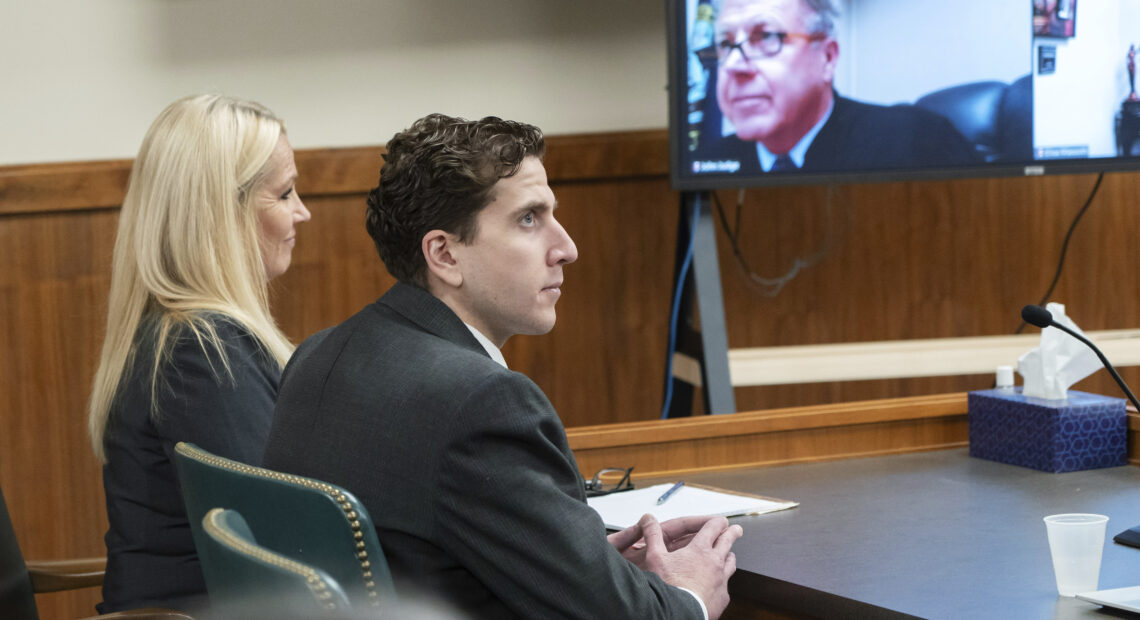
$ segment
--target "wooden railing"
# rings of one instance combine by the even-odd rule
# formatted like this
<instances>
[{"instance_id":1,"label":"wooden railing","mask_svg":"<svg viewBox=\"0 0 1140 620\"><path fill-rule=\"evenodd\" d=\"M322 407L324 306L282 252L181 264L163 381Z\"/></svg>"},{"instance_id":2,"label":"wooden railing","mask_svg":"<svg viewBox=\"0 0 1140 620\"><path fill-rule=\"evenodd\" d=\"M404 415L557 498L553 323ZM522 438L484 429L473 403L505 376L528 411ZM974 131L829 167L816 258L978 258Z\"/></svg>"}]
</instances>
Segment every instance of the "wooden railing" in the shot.
<instances>
[{"instance_id":1,"label":"wooden railing","mask_svg":"<svg viewBox=\"0 0 1140 620\"><path fill-rule=\"evenodd\" d=\"M606 467L634 467L634 477L680 476L690 473L964 447L968 445L967 400L965 393L950 394L786 408L721 415L569 428L567 435L584 477ZM1140 415L1130 411L1128 437L1129 462L1140 466L1137 438L1140 434Z\"/></svg>"}]
</instances>

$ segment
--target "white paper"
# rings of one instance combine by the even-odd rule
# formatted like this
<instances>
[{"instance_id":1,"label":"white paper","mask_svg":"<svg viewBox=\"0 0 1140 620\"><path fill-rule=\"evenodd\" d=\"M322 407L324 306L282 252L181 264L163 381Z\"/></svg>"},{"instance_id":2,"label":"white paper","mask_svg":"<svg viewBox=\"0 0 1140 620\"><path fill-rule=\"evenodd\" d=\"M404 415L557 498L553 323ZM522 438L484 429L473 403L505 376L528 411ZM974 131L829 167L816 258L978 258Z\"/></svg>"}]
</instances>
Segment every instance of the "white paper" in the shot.
<instances>
[{"instance_id":1,"label":"white paper","mask_svg":"<svg viewBox=\"0 0 1140 620\"><path fill-rule=\"evenodd\" d=\"M656 505L657 499L674 484L666 483L635 490L588 498L588 504L600 514L607 528L620 530L634 525L646 514L651 514L661 522L678 517L707 515L718 516L735 516L766 513L798 506L797 502L764 499L755 497L715 491L688 485L683 486L670 496L664 504Z\"/></svg>"},{"instance_id":2,"label":"white paper","mask_svg":"<svg viewBox=\"0 0 1140 620\"><path fill-rule=\"evenodd\" d=\"M1021 356L1018 361L1018 372L1024 378L1023 396L1054 400L1065 399L1069 387L1102 367L1101 361L1089 347L1071 335L1053 327L1042 329L1039 346ZM1050 303L1045 307L1053 316L1054 321L1084 335L1072 320L1066 316L1064 304Z\"/></svg>"}]
</instances>

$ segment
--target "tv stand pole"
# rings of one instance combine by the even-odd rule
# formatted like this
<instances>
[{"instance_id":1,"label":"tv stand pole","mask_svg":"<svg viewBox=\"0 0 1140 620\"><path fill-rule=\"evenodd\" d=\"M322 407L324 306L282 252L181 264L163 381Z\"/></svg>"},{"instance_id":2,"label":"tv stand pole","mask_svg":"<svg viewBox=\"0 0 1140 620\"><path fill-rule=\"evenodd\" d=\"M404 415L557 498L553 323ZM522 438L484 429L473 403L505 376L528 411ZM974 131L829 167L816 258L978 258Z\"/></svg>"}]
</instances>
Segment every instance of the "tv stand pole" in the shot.
<instances>
[{"instance_id":1,"label":"tv stand pole","mask_svg":"<svg viewBox=\"0 0 1140 620\"><path fill-rule=\"evenodd\" d=\"M709 192L682 192L677 242L676 275L680 274L691 238L692 242L692 260L683 282L673 281L683 289L676 329L677 333L675 351L667 352L674 357L674 363L693 360L700 366L700 384L705 412L713 415L736 412L734 394L729 371L726 325L717 250L716 237ZM693 392L691 383L678 377L676 365L672 376L667 378L673 385L673 397L667 414L670 418L691 415ZM694 301L699 313L699 331L694 324Z\"/></svg>"}]
</instances>

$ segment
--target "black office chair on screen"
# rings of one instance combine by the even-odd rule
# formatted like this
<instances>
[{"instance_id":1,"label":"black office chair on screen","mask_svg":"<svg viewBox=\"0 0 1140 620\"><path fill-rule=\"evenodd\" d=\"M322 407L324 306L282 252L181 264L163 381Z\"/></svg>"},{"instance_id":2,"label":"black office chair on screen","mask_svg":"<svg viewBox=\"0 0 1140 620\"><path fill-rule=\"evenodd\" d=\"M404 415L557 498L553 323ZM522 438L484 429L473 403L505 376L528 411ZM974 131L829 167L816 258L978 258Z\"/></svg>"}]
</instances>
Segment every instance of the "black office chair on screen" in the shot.
<instances>
[{"instance_id":1,"label":"black office chair on screen","mask_svg":"<svg viewBox=\"0 0 1140 620\"><path fill-rule=\"evenodd\" d=\"M998 81L978 81L948 87L929 93L915 101L916 106L939 114L947 118L964 137L974 145L981 159L986 162L1028 162L1033 160L1032 126L1033 85L1031 75L1026 75L1010 83Z\"/></svg>"}]
</instances>

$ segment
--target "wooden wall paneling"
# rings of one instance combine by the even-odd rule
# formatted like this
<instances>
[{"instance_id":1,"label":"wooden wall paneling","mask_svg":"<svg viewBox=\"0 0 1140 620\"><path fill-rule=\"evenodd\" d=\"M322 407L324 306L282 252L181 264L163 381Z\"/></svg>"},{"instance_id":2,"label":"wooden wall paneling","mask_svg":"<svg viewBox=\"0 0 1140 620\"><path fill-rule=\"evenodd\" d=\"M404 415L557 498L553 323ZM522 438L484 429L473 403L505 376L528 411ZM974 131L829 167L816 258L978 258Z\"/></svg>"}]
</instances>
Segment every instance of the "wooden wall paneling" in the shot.
<instances>
[{"instance_id":1,"label":"wooden wall paneling","mask_svg":"<svg viewBox=\"0 0 1140 620\"><path fill-rule=\"evenodd\" d=\"M755 270L768 277L785 272L796 258L812 254L829 225L847 232L820 263L802 269L774 299L756 293L732 258L724 233L718 233L730 347L763 346L1013 333L1018 325L1021 305L1038 302L1052 278L1064 233L1094 184L1094 174L1026 179L982 179L843 186L832 189L829 220L827 188L774 188L749 190L745 193L741 248ZM1130 328L1139 320L1136 296L1125 293L1140 274L1123 252L1139 225L1131 199L1138 183L1136 174L1109 174L1072 240L1063 276L1052 298L1068 303L1069 312L1084 329ZM737 389L738 408L748 409L915 394L916 384L935 393L983 388L993 379L987 375L921 381L891 381ZM1078 389L1118 394L1103 371L1078 385ZM736 192L720 192L721 201L735 204ZM1124 370L1134 383L1140 376L1136 369Z\"/></svg>"},{"instance_id":2,"label":"wooden wall paneling","mask_svg":"<svg viewBox=\"0 0 1140 620\"><path fill-rule=\"evenodd\" d=\"M0 167L0 215L78 210L88 210L94 208L119 207L129 176L131 160L111 160L106 161L55 164L8 166Z\"/></svg>"},{"instance_id":3,"label":"wooden wall paneling","mask_svg":"<svg viewBox=\"0 0 1140 620\"><path fill-rule=\"evenodd\" d=\"M105 321L105 297L109 282L110 250L117 222L116 212L105 208L77 212L0 216L0 318L0 379L5 400L0 412L0 482L25 557L36 559L95 556L105 553L101 537L107 526L99 470L86 438L86 401ZM43 618L90 616L99 597L98 588L75 592L43 595L37 598Z\"/></svg>"},{"instance_id":4,"label":"wooden wall paneling","mask_svg":"<svg viewBox=\"0 0 1140 620\"><path fill-rule=\"evenodd\" d=\"M547 151L544 161L551 182L586 182L615 181L648 176L661 178L669 175L667 134L662 130L614 132L547 137Z\"/></svg>"},{"instance_id":5,"label":"wooden wall paneling","mask_svg":"<svg viewBox=\"0 0 1140 620\"><path fill-rule=\"evenodd\" d=\"M1060 177L937 181L827 187L753 189L745 192L740 239L743 254L759 274L773 278L832 239L820 262L802 267L775 298L759 295L738 270L723 232L718 234L730 347L1002 334L1015 330L1020 306L1038 300L1051 278L1063 235L1096 178L1090 174ZM0 390L7 406L0 415L0 478L28 556L48 558L98 553L105 524L98 468L87 446L83 413L100 343L117 207L123 197L130 161L0 167L0 312ZM666 133L658 130L549 138L546 162L562 220L579 246L579 262L568 267L558 326L546 337L513 337L504 351L511 367L537 379L568 427L655 419L659 411L677 215L678 194L669 190ZM274 284L273 311L294 341L342 320L392 285L362 227L364 195L377 180L381 147L298 151L299 190L315 216L301 228L292 269ZM1133 199L1140 187L1136 174L1110 174L1076 233L1055 299L1065 301L1079 325L1088 329L1120 329L1140 325L1140 302L1134 292L1139 266L1127 256L1139 223ZM810 429L764 434L773 440L753 459L772 461L812 454L855 454L866 441L875 449L891 449L891 441L925 445L958 441L961 425L950 416L943 429L930 421L884 421L865 425L868 437L844 430ZM737 389L738 407L748 410L961 391L989 387L991 376L973 376L797 385ZM46 603L47 617L85 615L99 595L94 590L69 603ZM695 468L722 452L741 453L745 448L724 444L692 453ZM1076 387L1116 395L1107 374L1101 371ZM1133 385L1140 386L1140 367L1121 370ZM737 192L718 193L731 215Z\"/></svg>"},{"instance_id":6,"label":"wooden wall paneling","mask_svg":"<svg viewBox=\"0 0 1140 620\"><path fill-rule=\"evenodd\" d=\"M295 152L295 159L299 172L297 188L303 199L307 196L362 195L377 184L382 163L383 147L355 147L353 148L321 149L303 149Z\"/></svg>"}]
</instances>

